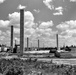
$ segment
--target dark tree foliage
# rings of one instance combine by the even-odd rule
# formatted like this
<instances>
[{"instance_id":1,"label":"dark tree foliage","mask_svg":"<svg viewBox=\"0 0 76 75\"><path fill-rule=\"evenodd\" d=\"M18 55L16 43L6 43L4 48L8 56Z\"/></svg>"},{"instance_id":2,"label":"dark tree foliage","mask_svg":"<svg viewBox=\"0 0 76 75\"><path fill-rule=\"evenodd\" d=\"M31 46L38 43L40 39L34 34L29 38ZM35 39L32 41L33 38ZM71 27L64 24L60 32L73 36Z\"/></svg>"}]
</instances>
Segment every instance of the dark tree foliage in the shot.
<instances>
[{"instance_id":1,"label":"dark tree foliage","mask_svg":"<svg viewBox=\"0 0 76 75\"><path fill-rule=\"evenodd\" d=\"M56 51L54 54L56 55L54 56L60 58L60 53Z\"/></svg>"}]
</instances>

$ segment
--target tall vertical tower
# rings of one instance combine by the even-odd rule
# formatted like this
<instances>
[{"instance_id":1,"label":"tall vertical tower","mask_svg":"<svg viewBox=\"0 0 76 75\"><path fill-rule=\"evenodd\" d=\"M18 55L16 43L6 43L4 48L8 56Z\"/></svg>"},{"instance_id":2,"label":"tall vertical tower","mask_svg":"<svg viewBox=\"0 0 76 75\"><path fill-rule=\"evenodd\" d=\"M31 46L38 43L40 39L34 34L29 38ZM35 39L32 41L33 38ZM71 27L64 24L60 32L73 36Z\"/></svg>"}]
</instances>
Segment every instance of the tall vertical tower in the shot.
<instances>
[{"instance_id":1,"label":"tall vertical tower","mask_svg":"<svg viewBox=\"0 0 76 75\"><path fill-rule=\"evenodd\" d=\"M20 9L20 56L24 55L23 54L24 48L24 9Z\"/></svg>"},{"instance_id":2,"label":"tall vertical tower","mask_svg":"<svg viewBox=\"0 0 76 75\"><path fill-rule=\"evenodd\" d=\"M27 51L29 47L29 38L27 36Z\"/></svg>"},{"instance_id":3,"label":"tall vertical tower","mask_svg":"<svg viewBox=\"0 0 76 75\"><path fill-rule=\"evenodd\" d=\"M11 25L11 48L13 52L13 25Z\"/></svg>"},{"instance_id":4,"label":"tall vertical tower","mask_svg":"<svg viewBox=\"0 0 76 75\"><path fill-rule=\"evenodd\" d=\"M38 49L39 51L39 46L40 42L38 38Z\"/></svg>"},{"instance_id":5,"label":"tall vertical tower","mask_svg":"<svg viewBox=\"0 0 76 75\"><path fill-rule=\"evenodd\" d=\"M15 46L16 44L16 39L15 41Z\"/></svg>"},{"instance_id":6,"label":"tall vertical tower","mask_svg":"<svg viewBox=\"0 0 76 75\"><path fill-rule=\"evenodd\" d=\"M59 50L59 46L58 39L58 34L56 34L56 40L57 46L57 50Z\"/></svg>"}]
</instances>

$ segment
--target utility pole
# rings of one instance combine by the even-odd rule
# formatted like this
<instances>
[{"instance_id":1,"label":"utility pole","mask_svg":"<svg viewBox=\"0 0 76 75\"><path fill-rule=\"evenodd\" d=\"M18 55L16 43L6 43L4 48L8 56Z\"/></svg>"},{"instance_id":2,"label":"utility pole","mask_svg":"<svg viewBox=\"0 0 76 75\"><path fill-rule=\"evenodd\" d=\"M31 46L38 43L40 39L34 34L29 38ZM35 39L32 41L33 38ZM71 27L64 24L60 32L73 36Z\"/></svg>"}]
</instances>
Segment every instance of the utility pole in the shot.
<instances>
[{"instance_id":1,"label":"utility pole","mask_svg":"<svg viewBox=\"0 0 76 75\"><path fill-rule=\"evenodd\" d=\"M40 44L39 46L40 42L38 38L38 51L40 46Z\"/></svg>"},{"instance_id":2,"label":"utility pole","mask_svg":"<svg viewBox=\"0 0 76 75\"><path fill-rule=\"evenodd\" d=\"M56 40L57 46L57 50L59 50L59 43L58 38L58 34L56 34Z\"/></svg>"}]
</instances>

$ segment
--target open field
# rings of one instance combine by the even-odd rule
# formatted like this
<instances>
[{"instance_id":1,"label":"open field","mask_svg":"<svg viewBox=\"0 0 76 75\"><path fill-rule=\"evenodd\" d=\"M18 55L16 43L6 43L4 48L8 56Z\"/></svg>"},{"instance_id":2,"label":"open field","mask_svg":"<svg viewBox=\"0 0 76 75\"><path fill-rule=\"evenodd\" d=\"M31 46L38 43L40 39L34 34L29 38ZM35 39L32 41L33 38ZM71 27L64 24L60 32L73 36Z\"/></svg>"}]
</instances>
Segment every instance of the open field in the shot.
<instances>
[{"instance_id":1,"label":"open field","mask_svg":"<svg viewBox=\"0 0 76 75\"><path fill-rule=\"evenodd\" d=\"M0 57L1 55L0 62L0 73L3 75L76 75L76 58L57 58L53 56L53 54L51 53L47 54L49 53L44 54L46 53L40 54L38 54L34 53L36 54L31 54L29 53L25 54L21 57L18 57L17 54L13 54L9 53L11 54L7 53L3 53L3 55L1 52ZM71 53L73 54L72 51ZM48 57L49 55L50 57ZM53 57L51 57L52 55Z\"/></svg>"},{"instance_id":2,"label":"open field","mask_svg":"<svg viewBox=\"0 0 76 75\"><path fill-rule=\"evenodd\" d=\"M38 61L45 61L50 62L52 59L53 63L60 64L67 64L76 65L76 57L75 59L76 54L75 56L76 53L70 52L67 54L68 53L63 53L64 55L64 57L58 58L57 59L54 55L54 53L48 53L44 54L46 53L40 54L35 54L37 53L33 54L27 53L22 56L24 57L20 57L20 59L27 60L25 59L32 58L37 58ZM1 53L0 55L0 59L4 58L8 59L15 58L19 58L17 55L18 54L13 54L9 53L11 54L7 53ZM70 57L69 55L69 57L67 56L71 53L74 57Z\"/></svg>"},{"instance_id":3,"label":"open field","mask_svg":"<svg viewBox=\"0 0 76 75\"><path fill-rule=\"evenodd\" d=\"M25 54L21 57L18 57L17 54L7 53L0 53L0 58L1 56L0 61L0 73L3 75L76 75L76 60L75 56L76 58L76 53L72 51L72 52L65 53L61 53L61 55L62 55L65 57L57 58L54 56L54 53L40 53L42 54L38 53L39 54L35 53L31 53L33 54L27 53L23 53Z\"/></svg>"},{"instance_id":4,"label":"open field","mask_svg":"<svg viewBox=\"0 0 76 75\"><path fill-rule=\"evenodd\" d=\"M43 58L39 57L41 58L35 57L19 57L15 55L11 55L13 56L4 56L0 58L1 59L5 58L3 59L9 59L18 58L23 60L32 59L32 60L37 59L37 61L46 62L51 62L51 61L56 64L63 64L76 65L76 58L55 58L57 57L52 58L48 58L44 57L46 58Z\"/></svg>"},{"instance_id":5,"label":"open field","mask_svg":"<svg viewBox=\"0 0 76 75\"><path fill-rule=\"evenodd\" d=\"M61 58L62 59L56 58L50 58L52 59L48 58L47 59L45 58L43 59L38 59L39 61L50 62L51 61L56 64L67 64L72 65L76 65L76 58L69 59L65 59Z\"/></svg>"},{"instance_id":6,"label":"open field","mask_svg":"<svg viewBox=\"0 0 76 75\"><path fill-rule=\"evenodd\" d=\"M72 65L67 64L69 65L65 64L66 65L60 64L56 64L51 61L47 62L41 61L35 61L27 59L28 60L22 60L19 58L16 58L12 59L6 59L8 60L4 59L0 59L0 71L1 75L76 75L76 65L72 66L74 65Z\"/></svg>"}]
</instances>

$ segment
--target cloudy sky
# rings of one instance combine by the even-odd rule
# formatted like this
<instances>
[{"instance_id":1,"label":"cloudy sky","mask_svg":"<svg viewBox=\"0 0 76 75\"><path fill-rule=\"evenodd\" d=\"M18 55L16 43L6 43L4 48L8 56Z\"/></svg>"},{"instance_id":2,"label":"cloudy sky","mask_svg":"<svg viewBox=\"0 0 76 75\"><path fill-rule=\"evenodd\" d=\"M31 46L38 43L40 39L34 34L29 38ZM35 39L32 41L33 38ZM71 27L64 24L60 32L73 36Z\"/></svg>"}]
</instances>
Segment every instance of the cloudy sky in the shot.
<instances>
[{"instance_id":1,"label":"cloudy sky","mask_svg":"<svg viewBox=\"0 0 76 75\"><path fill-rule=\"evenodd\" d=\"M25 37L24 42L25 40L25 47L26 45L26 38L29 37L30 41L30 47L32 43L32 46L37 46L37 42L38 38L40 41L40 45L41 47L46 46L44 47L56 46L56 35L58 32L59 36L59 42L60 46L67 45L76 45L76 0L0 0L0 44L5 44L9 45L10 43L10 28L12 24L14 27L14 40L17 40L17 43L19 43L19 39L20 35L19 37L20 32L19 34L20 20L20 9L25 9L24 14L25 14L24 17L25 18L24 23L24 27L25 25L24 29L25 29L24 33Z\"/></svg>"}]
</instances>

